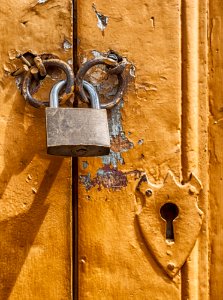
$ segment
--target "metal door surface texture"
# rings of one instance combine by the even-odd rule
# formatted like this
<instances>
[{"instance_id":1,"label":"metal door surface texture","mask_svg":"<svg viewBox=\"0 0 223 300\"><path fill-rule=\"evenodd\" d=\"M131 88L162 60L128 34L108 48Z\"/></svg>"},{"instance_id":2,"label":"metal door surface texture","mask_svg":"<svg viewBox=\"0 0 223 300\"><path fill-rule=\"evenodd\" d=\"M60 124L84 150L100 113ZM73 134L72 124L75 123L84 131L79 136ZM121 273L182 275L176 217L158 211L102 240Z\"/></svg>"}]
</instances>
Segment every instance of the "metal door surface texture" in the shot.
<instances>
[{"instance_id":1,"label":"metal door surface texture","mask_svg":"<svg viewBox=\"0 0 223 300\"><path fill-rule=\"evenodd\" d=\"M208 220L208 117L209 113L208 96L208 5L207 1L127 1L86 1L78 0L77 5L78 27L78 58L80 63L110 49L126 57L134 66L132 77L122 103L110 112L110 128L112 151L109 157L79 159L78 211L79 215L78 242L78 275L79 287L78 294L80 299L200 299L209 299ZM162 184L170 170L177 182L187 182L192 172L202 181L202 189L197 204L204 214L201 231L194 248L180 272L172 278L165 274L150 251L145 235L153 234L155 228L148 228L145 217L143 222L141 229L137 220L140 198L136 189L141 177L145 173L152 184ZM100 76L100 69L88 76L93 81ZM102 98L106 92L100 84L98 90Z\"/></svg>"},{"instance_id":2,"label":"metal door surface texture","mask_svg":"<svg viewBox=\"0 0 223 300\"><path fill-rule=\"evenodd\" d=\"M222 161L222 77L223 73L222 34L223 5L220 0L171 0L167 1L153 0L94 0L25 0L17 2L10 0L2 0L0 11L0 63L0 124L0 300L45 300L78 299L83 300L124 299L147 300L217 300L222 298L223 287L222 268ZM109 51L124 57L128 63L130 75L126 84L126 91L120 103L108 111L108 121L111 144L110 155L99 157L67 158L46 155L45 109L36 109L25 102L21 94L21 76L14 76L22 64L18 57L22 54L59 58L72 65L75 72L87 60L100 57ZM86 74L86 79L96 87L101 101L107 102L117 91L117 76L105 74L105 67L99 65ZM177 246L170 251L165 248L168 234L162 213L156 206L161 203L170 202L169 197L178 203L180 208L171 224L174 234L171 243ZM51 75L43 80L37 94L39 99L48 99L50 88L62 75L52 68Z\"/></svg>"},{"instance_id":3,"label":"metal door surface texture","mask_svg":"<svg viewBox=\"0 0 223 300\"><path fill-rule=\"evenodd\" d=\"M71 22L72 4L69 0L62 1L58 0L48 1L26 0L20 1L2 0L0 11L0 59L1 63L0 72L0 83L1 105L0 120L1 124L0 137L0 190L1 198L0 203L0 300L13 299L27 300L34 299L71 299L71 217L71 159L50 156L46 154L45 135L45 114L43 109L36 109L25 103L24 99L16 85L19 85L19 76L16 81L12 74L17 69L19 62L16 56L20 53L30 52L34 54L52 54L64 60L72 59L72 53L70 49L72 29ZM42 85L38 95L41 99L48 98L49 87L52 83L49 78L48 83Z\"/></svg>"}]
</instances>

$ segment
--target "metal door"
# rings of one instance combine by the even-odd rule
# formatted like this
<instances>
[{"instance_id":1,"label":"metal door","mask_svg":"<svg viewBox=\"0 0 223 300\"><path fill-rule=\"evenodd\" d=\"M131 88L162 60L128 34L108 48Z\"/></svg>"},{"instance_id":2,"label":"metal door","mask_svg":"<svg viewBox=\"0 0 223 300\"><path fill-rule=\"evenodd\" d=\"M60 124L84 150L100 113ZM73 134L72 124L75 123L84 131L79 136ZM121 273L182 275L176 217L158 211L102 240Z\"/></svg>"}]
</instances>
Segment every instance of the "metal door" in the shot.
<instances>
[{"instance_id":1,"label":"metal door","mask_svg":"<svg viewBox=\"0 0 223 300\"><path fill-rule=\"evenodd\" d=\"M125 299L188 299L193 300L222 299L222 273L221 242L223 221L221 217L222 163L222 61L222 29L223 7L220 1L190 0L151 1L129 0L113 1L99 0L95 2L78 0L72 4L70 0L33 1L27 0L18 3L2 0L0 12L1 17L0 82L1 103L0 118L1 125L0 188L1 199L0 230L0 299ZM18 66L17 53L51 54L73 65L75 71L85 61L111 49L123 56L133 65L127 91L120 104L109 112L109 123L111 139L111 155L103 157L75 159L47 156L45 146L44 110L35 109L24 102L19 90L20 85L19 78L15 81L13 75ZM203 213L202 226L194 247L180 271L173 277L168 276L158 263L150 249L137 220L137 215L140 208L137 187L144 173L152 184L161 186L170 170L180 186L188 181L192 172L203 185L198 198L198 205ZM96 86L100 97L105 101L107 96L115 93L116 77L106 77L102 68L98 67L86 77ZM39 98L46 98L52 82L50 78L45 81L38 93ZM55 80L59 74L53 74Z\"/></svg>"}]
</instances>

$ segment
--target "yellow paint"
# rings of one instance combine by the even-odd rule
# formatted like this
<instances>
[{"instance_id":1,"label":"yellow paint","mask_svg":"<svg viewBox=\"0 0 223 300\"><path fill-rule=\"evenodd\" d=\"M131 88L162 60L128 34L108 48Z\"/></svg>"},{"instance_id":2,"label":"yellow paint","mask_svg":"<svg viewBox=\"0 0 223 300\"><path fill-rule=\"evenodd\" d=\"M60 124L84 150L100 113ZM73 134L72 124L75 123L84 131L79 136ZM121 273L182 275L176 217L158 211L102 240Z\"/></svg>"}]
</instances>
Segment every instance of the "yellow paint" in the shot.
<instances>
[{"instance_id":1,"label":"yellow paint","mask_svg":"<svg viewBox=\"0 0 223 300\"><path fill-rule=\"evenodd\" d=\"M79 41L78 54L80 62L96 54L92 50L106 52L111 49L126 57L135 67L135 80L128 86L128 92L124 97L124 102L119 109L111 113L113 121L118 112L118 120L110 122L112 138L112 155L108 158L94 158L80 160L79 169L79 293L80 299L189 299L208 299L208 233L207 229L208 183L207 129L208 119L207 84L207 13L207 1L180 1L172 0L167 2L157 1L97 0L92 7L92 2L78 0L78 37ZM166 275L155 261L136 225L137 197L135 190L142 172L147 174L151 183L162 184L169 170L173 172L178 182L188 180L188 175L193 171L205 187L198 199L199 206L204 213L202 228L196 245L183 269L172 280ZM102 27L98 19L98 13L107 17L106 26ZM94 75L90 75L90 79L95 80Z\"/></svg>"},{"instance_id":2,"label":"yellow paint","mask_svg":"<svg viewBox=\"0 0 223 300\"><path fill-rule=\"evenodd\" d=\"M16 52L32 51L39 54L46 53L51 53L65 60L70 59L72 55L71 51L65 51L62 46L65 38L71 41L71 2L66 0L62 2L57 0L40 3L30 0L22 1L2 0L1 5L1 29L0 42L1 46L0 55L1 60L0 73L0 99L1 103L0 118L1 129L0 134L0 239L0 300L18 300L71 299L71 257L70 253L71 241L70 237L71 173L71 160L46 155L45 134L45 121L44 110L39 110L31 107L25 103L10 73L16 69L18 63L14 59ZM39 95L43 98L48 98L48 87L43 87Z\"/></svg>"},{"instance_id":3,"label":"yellow paint","mask_svg":"<svg viewBox=\"0 0 223 300\"><path fill-rule=\"evenodd\" d=\"M222 142L222 72L221 33L223 10L221 1L209 1L209 8L206 0L196 1L182 0L158 1L100 0L94 1L78 0L78 58L80 63L98 53L92 51L106 52L111 48L126 57L135 67L135 80L130 83L123 103L110 114L110 125L112 137L112 155L108 158L85 158L79 160L79 244L78 249L79 299L152 299L213 300L222 298L222 259L221 255L222 225L221 211L222 195ZM17 1L1 0L0 99L1 103L0 118L0 208L0 300L31 299L71 299L71 190L71 160L46 156L44 111L35 109L25 104L10 73L16 70L18 64L14 59L16 52L51 53L67 61L72 59L70 48L72 27L71 16L71 0L53 0L42 3L32 0ZM192 170L201 181L203 188L198 200L199 207L204 213L200 236L188 260L179 273L172 279L165 274L153 258L136 224L138 198L135 190L144 171L152 183L161 184L170 169L178 182L187 180ZM42 99L48 97L49 81L38 94ZM101 23L100 14L106 18L106 24ZM209 91L207 80L208 71L210 74ZM208 70L208 44L210 46ZM210 113L208 99L210 93ZM96 80L91 74L89 79Z\"/></svg>"},{"instance_id":4,"label":"yellow paint","mask_svg":"<svg viewBox=\"0 0 223 300\"><path fill-rule=\"evenodd\" d=\"M97 181L95 186L87 190L85 185L80 182L79 189L79 295L80 299L143 299L181 299L180 278L179 274L171 281L154 260L151 254L146 247L136 225L136 198L135 191L140 175L139 171L145 171L152 182L162 183L170 167L176 176L180 177L180 132L181 114L180 87L181 83L180 38L180 6L178 1L169 1L165 3L157 1L147 2L122 0L121 6L119 1L108 2L104 0L96 1L97 10L109 18L103 35L97 24L97 19L91 1L79 1L78 3L78 22L79 54L80 58L89 57L90 52L94 49L101 52L105 52L111 49L116 51L133 63L136 69L135 74L135 82L131 83L124 98L124 105L121 110L123 131L126 137L134 146L127 151L121 153L125 163L118 163L118 170L127 174L127 186L104 188L98 189ZM80 169L80 175L91 175L91 179L98 178L97 174L98 170L106 176L105 180L110 181L109 174L101 172L103 165L101 158L87 159L88 167L84 169L81 160L79 165ZM152 16L155 20L155 29L151 22ZM110 165L109 169L113 170L114 166Z\"/></svg>"},{"instance_id":5,"label":"yellow paint","mask_svg":"<svg viewBox=\"0 0 223 300\"><path fill-rule=\"evenodd\" d=\"M222 148L223 125L222 120L222 97L223 93L222 80L223 60L222 47L222 40L223 38L221 33L223 29L223 6L221 1L211 1L210 6L209 30L210 40L210 54L209 58L210 66L210 117L209 121L210 126L209 133L210 163L210 235L210 291L211 299L219 299L222 297L223 289L223 259L221 254L223 243L222 245L223 214L222 197L223 193L222 174L223 153Z\"/></svg>"}]
</instances>

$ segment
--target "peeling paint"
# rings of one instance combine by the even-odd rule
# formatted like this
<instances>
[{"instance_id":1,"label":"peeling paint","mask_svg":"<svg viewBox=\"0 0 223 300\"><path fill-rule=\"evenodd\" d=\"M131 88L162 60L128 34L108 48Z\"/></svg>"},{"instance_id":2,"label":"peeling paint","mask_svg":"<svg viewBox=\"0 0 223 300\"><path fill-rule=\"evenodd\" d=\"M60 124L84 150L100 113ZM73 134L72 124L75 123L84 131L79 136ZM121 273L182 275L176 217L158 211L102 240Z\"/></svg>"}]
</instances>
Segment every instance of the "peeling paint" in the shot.
<instances>
[{"instance_id":1,"label":"peeling paint","mask_svg":"<svg viewBox=\"0 0 223 300\"><path fill-rule=\"evenodd\" d=\"M124 101L123 100L111 110L111 115L109 121L109 125L110 133L112 137L116 137L120 135L122 133L124 136L124 131L122 126L122 122L121 109L122 109L124 105Z\"/></svg>"},{"instance_id":2,"label":"peeling paint","mask_svg":"<svg viewBox=\"0 0 223 300\"><path fill-rule=\"evenodd\" d=\"M71 59L69 59L68 58L67 63L72 66L73 64L73 60Z\"/></svg>"},{"instance_id":3,"label":"peeling paint","mask_svg":"<svg viewBox=\"0 0 223 300\"><path fill-rule=\"evenodd\" d=\"M141 145L145 142L143 141L145 140L141 139L139 140L138 141L138 145Z\"/></svg>"},{"instance_id":4,"label":"peeling paint","mask_svg":"<svg viewBox=\"0 0 223 300\"><path fill-rule=\"evenodd\" d=\"M99 51L95 50L94 50L91 52L95 58L100 58L102 55Z\"/></svg>"},{"instance_id":5,"label":"peeling paint","mask_svg":"<svg viewBox=\"0 0 223 300\"><path fill-rule=\"evenodd\" d=\"M112 165L113 167L117 167L118 163L122 164L123 165L125 163L121 153L126 152L134 147L134 144L127 138L123 129L121 115L121 110L123 107L124 101L121 101L120 103L111 110L110 115L108 119L109 128L111 139L111 148L110 155L102 157L103 164L106 165Z\"/></svg>"},{"instance_id":6,"label":"peeling paint","mask_svg":"<svg viewBox=\"0 0 223 300\"><path fill-rule=\"evenodd\" d=\"M124 152L128 151L128 150L133 148L133 143L128 140L124 133L125 132L121 132L118 136L112 136L111 145L111 150L114 152Z\"/></svg>"},{"instance_id":7,"label":"peeling paint","mask_svg":"<svg viewBox=\"0 0 223 300\"><path fill-rule=\"evenodd\" d=\"M102 13L97 11L95 3L94 5L93 3L92 7L96 15L98 23L97 24L98 27L103 33L108 24L108 20L109 20L108 16L103 15Z\"/></svg>"},{"instance_id":8,"label":"peeling paint","mask_svg":"<svg viewBox=\"0 0 223 300\"><path fill-rule=\"evenodd\" d=\"M88 190L92 188L93 186L93 184L91 180L91 174L89 173L86 175L80 175L80 177L79 177L82 184L85 186L86 190Z\"/></svg>"},{"instance_id":9,"label":"peeling paint","mask_svg":"<svg viewBox=\"0 0 223 300\"><path fill-rule=\"evenodd\" d=\"M97 186L99 191L103 188L115 190L118 190L122 188L127 186L128 182L128 180L127 176L132 175L133 175L135 180L139 179L141 177L142 173L141 171L137 170L127 172L123 172L119 170L116 168L112 168L108 165L106 165L98 170L96 175L92 180L89 172L87 175L82 175L78 178L80 178L80 182L85 186L86 190L90 190L92 188Z\"/></svg>"},{"instance_id":10,"label":"peeling paint","mask_svg":"<svg viewBox=\"0 0 223 300\"><path fill-rule=\"evenodd\" d=\"M87 169L89 164L87 161L83 161L82 163L83 169Z\"/></svg>"},{"instance_id":11,"label":"peeling paint","mask_svg":"<svg viewBox=\"0 0 223 300\"><path fill-rule=\"evenodd\" d=\"M72 45L66 38L63 43L63 48L66 52L67 51L72 48Z\"/></svg>"},{"instance_id":12,"label":"peeling paint","mask_svg":"<svg viewBox=\"0 0 223 300\"><path fill-rule=\"evenodd\" d=\"M124 105L124 101L121 99L120 103L110 110L108 110L108 121L111 143L111 148L110 155L101 157L104 165L112 165L115 169L119 164L123 165L125 163L121 153L128 151L134 147L134 144L126 137L125 132L122 125L122 118L121 111ZM97 71L94 70L92 73L89 72L87 80L89 80L95 87L99 95L100 101L106 101L111 100L117 91L118 81L116 75L112 75L108 76L107 72L105 70L105 66L101 65L103 66L98 66ZM93 49L92 53L95 58L102 57L104 54ZM132 72L134 73L134 68Z\"/></svg>"}]
</instances>

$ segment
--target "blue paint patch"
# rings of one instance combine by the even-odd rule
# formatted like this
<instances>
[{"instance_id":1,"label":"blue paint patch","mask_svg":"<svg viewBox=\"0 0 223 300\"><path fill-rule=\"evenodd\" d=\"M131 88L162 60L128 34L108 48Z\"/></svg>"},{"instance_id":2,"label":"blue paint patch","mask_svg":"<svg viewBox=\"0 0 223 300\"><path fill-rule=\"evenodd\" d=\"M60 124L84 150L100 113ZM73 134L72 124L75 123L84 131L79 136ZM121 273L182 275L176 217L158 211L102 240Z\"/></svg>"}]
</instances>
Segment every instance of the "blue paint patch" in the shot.
<instances>
[{"instance_id":1,"label":"blue paint patch","mask_svg":"<svg viewBox=\"0 0 223 300\"><path fill-rule=\"evenodd\" d=\"M110 155L106 156L102 156L102 161L104 165L111 165L116 168L118 164L119 163L123 165L125 163L123 158L120 152L115 152L111 150L110 153Z\"/></svg>"},{"instance_id":2,"label":"blue paint patch","mask_svg":"<svg viewBox=\"0 0 223 300\"><path fill-rule=\"evenodd\" d=\"M108 119L109 130L111 138L111 148L110 155L102 157L102 161L104 165L111 165L116 168L119 164L123 165L125 163L123 157L122 158L122 153L128 151L134 147L134 144L128 140L123 129L122 122L121 109L122 109L124 105L124 101L123 100L110 111L111 113Z\"/></svg>"},{"instance_id":3,"label":"blue paint patch","mask_svg":"<svg viewBox=\"0 0 223 300\"><path fill-rule=\"evenodd\" d=\"M80 175L80 182L85 186L86 190L88 190L93 187L93 185L91 179L91 174L89 173L86 175Z\"/></svg>"},{"instance_id":4,"label":"blue paint patch","mask_svg":"<svg viewBox=\"0 0 223 300\"><path fill-rule=\"evenodd\" d=\"M82 163L83 169L84 169L88 168L89 164L87 161L83 161Z\"/></svg>"},{"instance_id":5,"label":"blue paint patch","mask_svg":"<svg viewBox=\"0 0 223 300\"><path fill-rule=\"evenodd\" d=\"M129 175L133 175L135 176L135 180L138 180L141 176L142 172L138 170L131 171L127 172L123 172L117 169L118 168L113 168L108 165L99 169L95 177L91 179L91 178L90 174L80 176L80 182L85 186L86 190L90 190L93 187L97 186L99 191L103 188L105 188L115 190L119 190L124 187L126 187L128 183L128 179L127 176Z\"/></svg>"},{"instance_id":6,"label":"blue paint patch","mask_svg":"<svg viewBox=\"0 0 223 300\"><path fill-rule=\"evenodd\" d=\"M128 151L134 147L134 144L126 138L125 132L122 125L122 119L121 110L124 105L123 98L120 102L111 109L107 110L108 114L108 121L111 143L111 148L110 155L102 157L101 158L104 165L105 166L111 165L112 167L117 168L119 164L123 165L125 162L122 153ZM107 99L111 100L117 92L118 86L118 81L116 75L109 75L105 81L104 77L101 82L98 82L98 75L100 77L103 72L105 72L105 66L101 66L101 74L99 71L96 77L97 79L94 83L95 86L99 95ZM93 50L92 53L95 58L102 57L106 54L105 53L101 53L97 51ZM136 72L132 64L131 66L131 72L130 76L133 77L135 76L134 72ZM94 76L92 76L92 81L94 81ZM131 135L130 131L127 135Z\"/></svg>"},{"instance_id":7,"label":"blue paint patch","mask_svg":"<svg viewBox=\"0 0 223 300\"><path fill-rule=\"evenodd\" d=\"M111 136L115 137L122 133L124 134L124 131L122 125L121 109L122 109L124 105L124 101L122 99L119 104L114 107L111 111L111 116L108 122L109 126L109 128Z\"/></svg>"}]
</instances>

